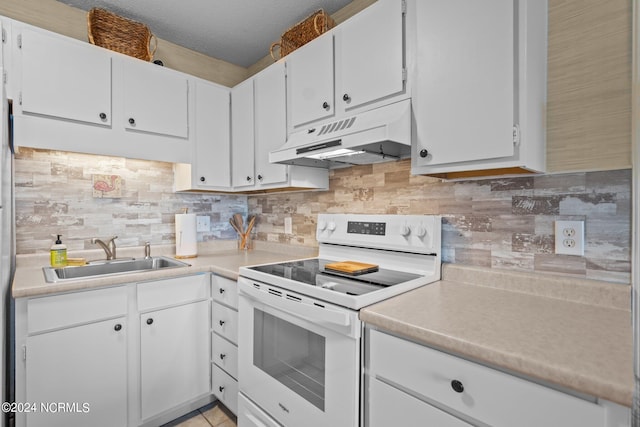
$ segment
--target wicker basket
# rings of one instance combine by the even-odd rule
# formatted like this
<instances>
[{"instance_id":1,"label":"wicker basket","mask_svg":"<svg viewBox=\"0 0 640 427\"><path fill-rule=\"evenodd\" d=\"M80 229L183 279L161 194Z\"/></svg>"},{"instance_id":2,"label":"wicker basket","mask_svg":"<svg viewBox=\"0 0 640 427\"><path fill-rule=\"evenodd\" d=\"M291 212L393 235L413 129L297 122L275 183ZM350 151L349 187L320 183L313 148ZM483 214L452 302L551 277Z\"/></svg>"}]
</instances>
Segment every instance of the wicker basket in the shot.
<instances>
[{"instance_id":1,"label":"wicker basket","mask_svg":"<svg viewBox=\"0 0 640 427\"><path fill-rule=\"evenodd\" d=\"M88 13L87 18L89 43L147 61L151 60L157 47L157 40L146 25L120 16L106 10L99 8L93 8ZM153 39L153 48L151 48L151 41Z\"/></svg>"},{"instance_id":2,"label":"wicker basket","mask_svg":"<svg viewBox=\"0 0 640 427\"><path fill-rule=\"evenodd\" d=\"M273 59L277 60L284 57L327 31L335 26L335 21L321 9L315 12L283 33L280 41L272 44L270 48L270 53ZM279 47L279 58L276 58L274 51L275 47Z\"/></svg>"}]
</instances>

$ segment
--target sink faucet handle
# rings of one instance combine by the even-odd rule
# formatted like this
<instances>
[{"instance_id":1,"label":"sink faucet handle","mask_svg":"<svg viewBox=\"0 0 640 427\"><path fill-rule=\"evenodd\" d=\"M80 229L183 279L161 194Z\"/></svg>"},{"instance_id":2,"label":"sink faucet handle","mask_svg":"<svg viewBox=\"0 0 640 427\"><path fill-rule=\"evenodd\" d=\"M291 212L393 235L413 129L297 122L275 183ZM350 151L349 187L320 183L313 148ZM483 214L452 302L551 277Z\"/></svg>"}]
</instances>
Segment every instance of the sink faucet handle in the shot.
<instances>
[{"instance_id":1,"label":"sink faucet handle","mask_svg":"<svg viewBox=\"0 0 640 427\"><path fill-rule=\"evenodd\" d=\"M151 252L150 241L146 241L145 243L144 250L145 259L151 258Z\"/></svg>"}]
</instances>

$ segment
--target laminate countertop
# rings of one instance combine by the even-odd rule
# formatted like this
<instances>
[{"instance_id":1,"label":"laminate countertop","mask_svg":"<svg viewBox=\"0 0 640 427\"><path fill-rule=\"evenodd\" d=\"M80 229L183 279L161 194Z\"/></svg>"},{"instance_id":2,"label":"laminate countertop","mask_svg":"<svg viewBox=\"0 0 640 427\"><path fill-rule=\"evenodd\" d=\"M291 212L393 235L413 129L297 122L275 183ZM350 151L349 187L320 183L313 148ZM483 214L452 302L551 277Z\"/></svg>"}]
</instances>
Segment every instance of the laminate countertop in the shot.
<instances>
[{"instance_id":1,"label":"laminate countertop","mask_svg":"<svg viewBox=\"0 0 640 427\"><path fill-rule=\"evenodd\" d=\"M235 247L236 241L224 241L214 245L207 245L199 250L198 257L180 260L189 263L189 267L172 268L74 280L47 284L41 267L49 265L49 254L27 255L17 255L16 260L16 269L12 286L12 294L14 298L31 297L64 292L70 292L128 283L168 278L205 272L212 272L233 280L237 280L240 267L245 266L271 263L316 256L318 249L278 244L256 244L256 249L247 251L238 251ZM77 251L69 254L70 257L84 257L89 260L104 259L104 251ZM143 248L118 248L118 257L140 257L144 252ZM175 247L169 245L152 247L152 256L173 256Z\"/></svg>"},{"instance_id":2,"label":"laminate countertop","mask_svg":"<svg viewBox=\"0 0 640 427\"><path fill-rule=\"evenodd\" d=\"M443 280L362 309L359 317L367 324L422 344L491 366L630 407L633 394L633 371L632 320L630 308L630 286L626 285L542 274L514 273L503 270L444 264L443 269Z\"/></svg>"}]
</instances>

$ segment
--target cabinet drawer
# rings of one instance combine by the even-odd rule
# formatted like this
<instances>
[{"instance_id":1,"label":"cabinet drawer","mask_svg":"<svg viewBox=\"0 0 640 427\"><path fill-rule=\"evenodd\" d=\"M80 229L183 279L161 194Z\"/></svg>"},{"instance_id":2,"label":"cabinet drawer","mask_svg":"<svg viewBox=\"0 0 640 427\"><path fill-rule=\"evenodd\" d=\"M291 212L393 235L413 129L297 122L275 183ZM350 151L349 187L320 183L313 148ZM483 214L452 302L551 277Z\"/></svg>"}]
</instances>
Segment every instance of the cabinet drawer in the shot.
<instances>
[{"instance_id":1,"label":"cabinet drawer","mask_svg":"<svg viewBox=\"0 0 640 427\"><path fill-rule=\"evenodd\" d=\"M125 315L127 311L127 295L125 286L109 288L29 299L27 303L27 326L29 334L106 319Z\"/></svg>"},{"instance_id":2,"label":"cabinet drawer","mask_svg":"<svg viewBox=\"0 0 640 427\"><path fill-rule=\"evenodd\" d=\"M233 343L237 345L238 329L238 313L234 310L215 302L214 301L212 309L213 331L226 338Z\"/></svg>"},{"instance_id":3,"label":"cabinet drawer","mask_svg":"<svg viewBox=\"0 0 640 427\"><path fill-rule=\"evenodd\" d=\"M387 384L375 379L371 379L369 388L368 407L368 427L386 427L390 426L421 427L428 425L443 427L471 427L469 424Z\"/></svg>"},{"instance_id":4,"label":"cabinet drawer","mask_svg":"<svg viewBox=\"0 0 640 427\"><path fill-rule=\"evenodd\" d=\"M137 286L138 308L141 311L158 308L171 305L176 305L209 298L209 286L210 274L197 274L199 275L186 276L162 280L139 283Z\"/></svg>"},{"instance_id":5,"label":"cabinet drawer","mask_svg":"<svg viewBox=\"0 0 640 427\"><path fill-rule=\"evenodd\" d=\"M212 361L234 378L238 379L238 351L237 346L218 335L214 333L212 341Z\"/></svg>"},{"instance_id":6,"label":"cabinet drawer","mask_svg":"<svg viewBox=\"0 0 640 427\"><path fill-rule=\"evenodd\" d=\"M213 290L213 294L212 296L213 300L234 308L238 309L238 299L237 282L217 275L212 275Z\"/></svg>"},{"instance_id":7,"label":"cabinet drawer","mask_svg":"<svg viewBox=\"0 0 640 427\"><path fill-rule=\"evenodd\" d=\"M212 381L213 393L232 413L237 414L238 406L238 382L214 364L212 367Z\"/></svg>"},{"instance_id":8,"label":"cabinet drawer","mask_svg":"<svg viewBox=\"0 0 640 427\"><path fill-rule=\"evenodd\" d=\"M273 419L247 398L243 394L239 394L238 399L238 425L250 427L281 427Z\"/></svg>"},{"instance_id":9,"label":"cabinet drawer","mask_svg":"<svg viewBox=\"0 0 640 427\"><path fill-rule=\"evenodd\" d=\"M370 331L370 349L371 377L386 379L480 421L496 427L507 426L535 427L543 425L555 425L583 427L604 425L605 419L604 409L596 404L584 400L433 349L376 331ZM454 390L454 381L461 382L456 387L460 392Z\"/></svg>"}]
</instances>

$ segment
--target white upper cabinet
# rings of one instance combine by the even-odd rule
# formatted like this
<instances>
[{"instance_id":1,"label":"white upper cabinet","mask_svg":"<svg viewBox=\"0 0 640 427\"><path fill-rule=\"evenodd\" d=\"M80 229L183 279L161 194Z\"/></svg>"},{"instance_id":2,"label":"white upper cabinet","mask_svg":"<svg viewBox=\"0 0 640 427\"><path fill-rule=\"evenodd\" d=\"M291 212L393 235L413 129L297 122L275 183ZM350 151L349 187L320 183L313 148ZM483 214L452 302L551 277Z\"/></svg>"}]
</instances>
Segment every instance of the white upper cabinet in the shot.
<instances>
[{"instance_id":1,"label":"white upper cabinet","mask_svg":"<svg viewBox=\"0 0 640 427\"><path fill-rule=\"evenodd\" d=\"M232 101L231 109L232 119L232 185L235 189L248 190L255 186L254 170L254 80L251 78L238 85L233 88L231 93Z\"/></svg>"},{"instance_id":2,"label":"white upper cabinet","mask_svg":"<svg viewBox=\"0 0 640 427\"><path fill-rule=\"evenodd\" d=\"M24 28L18 41L22 64L21 108L24 113L48 116L57 118L104 125L109 125L111 121L111 57L93 46L60 37L53 37L45 33Z\"/></svg>"},{"instance_id":3,"label":"white upper cabinet","mask_svg":"<svg viewBox=\"0 0 640 427\"><path fill-rule=\"evenodd\" d=\"M283 62L277 62L257 75L254 80L255 150L255 165L257 184L263 186L285 182L287 178L288 166L280 164L273 164L269 162L269 152L278 148L286 142L286 99L285 66Z\"/></svg>"},{"instance_id":4,"label":"white upper cabinet","mask_svg":"<svg viewBox=\"0 0 640 427\"><path fill-rule=\"evenodd\" d=\"M362 11L341 26L336 47L340 65L336 72L339 85L343 90L337 94L336 102L346 110L352 109L383 98L402 92L404 88L403 61L403 47L402 2L394 0L382 0L376 4Z\"/></svg>"},{"instance_id":5,"label":"white upper cabinet","mask_svg":"<svg viewBox=\"0 0 640 427\"><path fill-rule=\"evenodd\" d=\"M333 116L335 109L334 101L333 48L333 33L328 33L290 54L286 58L288 73L290 97L290 110L292 125L297 126Z\"/></svg>"},{"instance_id":6,"label":"white upper cabinet","mask_svg":"<svg viewBox=\"0 0 640 427\"><path fill-rule=\"evenodd\" d=\"M123 126L129 130L150 132L184 138L188 138L188 81L185 75L135 59L121 58L123 70L124 116Z\"/></svg>"},{"instance_id":7,"label":"white upper cabinet","mask_svg":"<svg viewBox=\"0 0 640 427\"><path fill-rule=\"evenodd\" d=\"M204 80L194 80L195 118L193 156L191 162L186 164L180 163L175 165L175 191L181 191L214 190L229 191L231 184L230 105L230 89Z\"/></svg>"},{"instance_id":8,"label":"white upper cabinet","mask_svg":"<svg viewBox=\"0 0 640 427\"><path fill-rule=\"evenodd\" d=\"M432 174L451 179L506 174L518 174L544 170L544 120L546 97L546 24L547 2L531 0L489 0L481 2L470 0L433 0L427 1L409 0L409 40L415 47L416 72L412 74L412 104L416 125L413 137L412 158L412 174Z\"/></svg>"},{"instance_id":9,"label":"white upper cabinet","mask_svg":"<svg viewBox=\"0 0 640 427\"><path fill-rule=\"evenodd\" d=\"M287 68L289 131L295 131L308 124L351 113L358 109L362 111L407 97L406 91L403 10L403 0L379 0L358 14L285 57Z\"/></svg>"}]
</instances>

